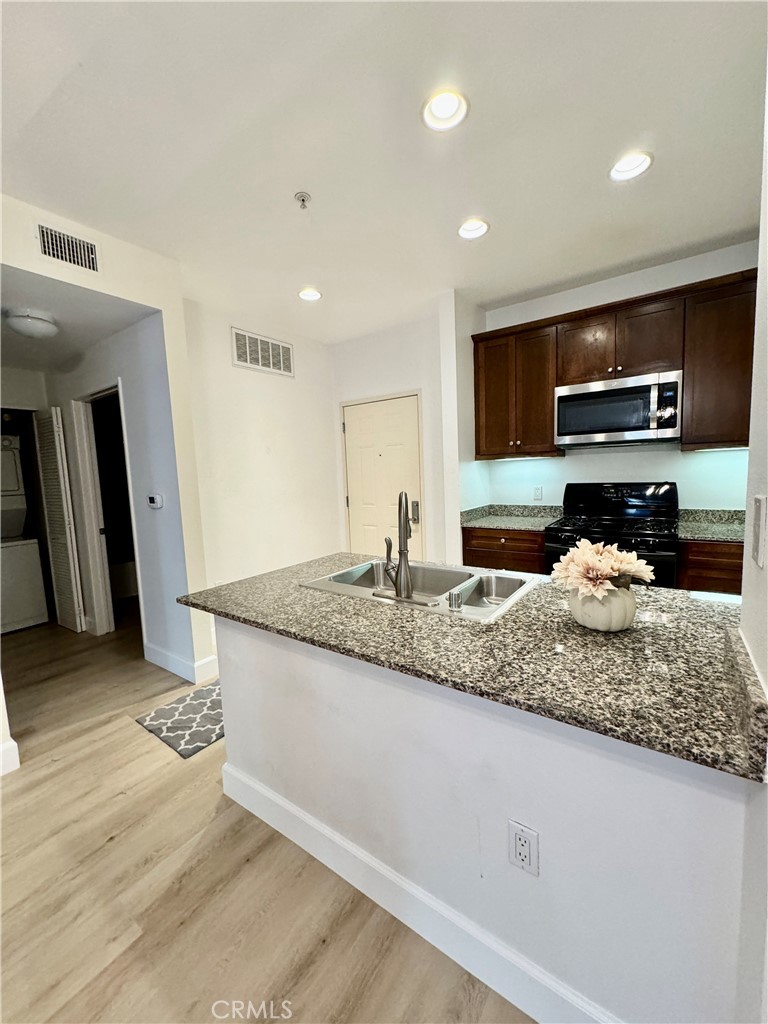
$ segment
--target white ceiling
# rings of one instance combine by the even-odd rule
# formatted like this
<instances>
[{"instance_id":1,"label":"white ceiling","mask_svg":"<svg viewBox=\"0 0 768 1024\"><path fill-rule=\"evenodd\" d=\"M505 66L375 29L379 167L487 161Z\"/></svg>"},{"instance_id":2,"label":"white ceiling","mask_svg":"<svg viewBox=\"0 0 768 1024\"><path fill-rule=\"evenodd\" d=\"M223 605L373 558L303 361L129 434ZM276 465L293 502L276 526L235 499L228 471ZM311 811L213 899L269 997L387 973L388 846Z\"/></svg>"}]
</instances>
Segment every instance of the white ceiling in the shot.
<instances>
[{"instance_id":1,"label":"white ceiling","mask_svg":"<svg viewBox=\"0 0 768 1024\"><path fill-rule=\"evenodd\" d=\"M59 333L51 339L34 339L21 336L9 328L3 316L0 338L2 366L36 370L66 369L73 366L87 349L104 339L156 312L156 309L12 267L2 266L1 292L2 311L16 307L27 307L51 313L59 327Z\"/></svg>"},{"instance_id":2,"label":"white ceiling","mask_svg":"<svg viewBox=\"0 0 768 1024\"><path fill-rule=\"evenodd\" d=\"M14 196L184 262L190 292L205 290L260 316L251 329L337 342L415 316L442 291L456 287L487 308L757 237L766 38L766 5L729 2L527 3L3 3L3 190ZM459 129L443 134L429 132L419 120L420 105L435 88L451 85L468 95L471 115ZM649 174L633 182L615 185L606 176L614 160L629 148L650 148L657 158ZM470 214L490 220L491 233L475 242L460 241L455 229ZM307 283L319 287L325 298L312 306L295 295ZM301 188L314 196L307 212L299 211L292 195Z\"/></svg>"}]
</instances>

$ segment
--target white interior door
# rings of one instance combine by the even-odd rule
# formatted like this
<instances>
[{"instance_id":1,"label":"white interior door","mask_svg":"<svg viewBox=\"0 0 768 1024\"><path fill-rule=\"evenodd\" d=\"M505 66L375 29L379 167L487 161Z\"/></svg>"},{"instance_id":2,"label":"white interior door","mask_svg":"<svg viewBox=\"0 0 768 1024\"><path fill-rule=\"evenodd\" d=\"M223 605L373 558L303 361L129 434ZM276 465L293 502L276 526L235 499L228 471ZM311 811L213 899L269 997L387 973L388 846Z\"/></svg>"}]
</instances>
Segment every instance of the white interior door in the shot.
<instances>
[{"instance_id":1,"label":"white interior door","mask_svg":"<svg viewBox=\"0 0 768 1024\"><path fill-rule=\"evenodd\" d=\"M60 408L52 407L50 416L36 415L38 452L51 568L58 621L60 625L77 632L83 631L85 627L79 565L73 518L70 486Z\"/></svg>"},{"instance_id":2,"label":"white interior door","mask_svg":"<svg viewBox=\"0 0 768 1024\"><path fill-rule=\"evenodd\" d=\"M416 395L348 406L344 410L349 526L351 551L363 554L384 555L384 536L392 536L395 552L398 541L398 498L402 489L408 493L411 514L414 501L419 503L420 522L412 524L412 535L409 545L411 557L416 560L424 558L423 544L419 417L418 400Z\"/></svg>"}]
</instances>

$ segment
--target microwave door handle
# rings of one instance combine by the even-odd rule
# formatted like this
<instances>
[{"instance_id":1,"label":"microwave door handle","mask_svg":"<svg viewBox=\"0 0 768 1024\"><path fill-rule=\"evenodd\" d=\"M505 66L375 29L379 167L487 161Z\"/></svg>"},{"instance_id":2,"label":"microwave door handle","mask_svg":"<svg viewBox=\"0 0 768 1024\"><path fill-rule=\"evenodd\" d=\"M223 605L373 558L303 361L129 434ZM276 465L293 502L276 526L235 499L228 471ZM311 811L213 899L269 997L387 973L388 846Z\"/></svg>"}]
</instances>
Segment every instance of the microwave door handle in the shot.
<instances>
[{"instance_id":1,"label":"microwave door handle","mask_svg":"<svg viewBox=\"0 0 768 1024\"><path fill-rule=\"evenodd\" d=\"M658 429L658 396L659 384L653 384L650 388L649 423L649 429L655 431Z\"/></svg>"}]
</instances>

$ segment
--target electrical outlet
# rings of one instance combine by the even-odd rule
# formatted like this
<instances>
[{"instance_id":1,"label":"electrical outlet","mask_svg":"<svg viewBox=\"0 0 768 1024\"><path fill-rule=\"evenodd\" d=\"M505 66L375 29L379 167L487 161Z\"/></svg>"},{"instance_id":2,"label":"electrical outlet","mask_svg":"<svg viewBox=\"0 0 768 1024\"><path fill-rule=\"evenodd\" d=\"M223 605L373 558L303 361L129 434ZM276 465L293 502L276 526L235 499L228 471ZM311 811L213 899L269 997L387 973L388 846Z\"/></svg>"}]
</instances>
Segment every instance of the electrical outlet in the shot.
<instances>
[{"instance_id":1,"label":"electrical outlet","mask_svg":"<svg viewBox=\"0 0 768 1024\"><path fill-rule=\"evenodd\" d=\"M543 500L543 485L536 485L533 490L533 499L535 502L539 502Z\"/></svg>"},{"instance_id":2,"label":"electrical outlet","mask_svg":"<svg viewBox=\"0 0 768 1024\"><path fill-rule=\"evenodd\" d=\"M512 864L535 876L539 876L539 833L532 829L514 820L508 820L509 833L508 837L509 859Z\"/></svg>"}]
</instances>

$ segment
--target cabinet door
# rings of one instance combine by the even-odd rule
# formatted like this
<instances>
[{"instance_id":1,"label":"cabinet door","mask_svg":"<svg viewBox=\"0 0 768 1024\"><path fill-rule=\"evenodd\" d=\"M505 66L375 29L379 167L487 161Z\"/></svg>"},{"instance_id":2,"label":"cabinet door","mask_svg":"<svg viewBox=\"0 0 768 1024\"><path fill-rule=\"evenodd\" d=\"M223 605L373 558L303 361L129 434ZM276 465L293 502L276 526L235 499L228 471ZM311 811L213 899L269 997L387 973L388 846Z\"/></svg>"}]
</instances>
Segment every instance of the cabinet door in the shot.
<instances>
[{"instance_id":1,"label":"cabinet door","mask_svg":"<svg viewBox=\"0 0 768 1024\"><path fill-rule=\"evenodd\" d=\"M504 339L475 343L475 408L476 430L476 457L509 455L514 445L514 387L515 373L514 360L515 356L514 341Z\"/></svg>"},{"instance_id":2,"label":"cabinet door","mask_svg":"<svg viewBox=\"0 0 768 1024\"><path fill-rule=\"evenodd\" d=\"M687 448L744 446L748 445L755 316L755 281L749 281L690 296L686 301L686 317L683 378L684 384L682 434L682 447Z\"/></svg>"},{"instance_id":3,"label":"cabinet door","mask_svg":"<svg viewBox=\"0 0 768 1024\"><path fill-rule=\"evenodd\" d=\"M678 567L678 589L737 594L741 592L743 566L744 545L736 543L705 541L680 541Z\"/></svg>"},{"instance_id":4,"label":"cabinet door","mask_svg":"<svg viewBox=\"0 0 768 1024\"><path fill-rule=\"evenodd\" d=\"M618 378L659 372L681 370L683 363L684 312L684 299L671 299L636 306L617 313L616 337L616 360L615 373Z\"/></svg>"},{"instance_id":5,"label":"cabinet door","mask_svg":"<svg viewBox=\"0 0 768 1024\"><path fill-rule=\"evenodd\" d=\"M592 381L609 379L614 376L616 315L612 313L562 324L557 327L557 386L585 383Z\"/></svg>"},{"instance_id":6,"label":"cabinet door","mask_svg":"<svg viewBox=\"0 0 768 1024\"><path fill-rule=\"evenodd\" d=\"M519 454L550 452L554 450L554 396L556 361L555 329L550 327L517 335L515 341L516 415L516 434L514 452Z\"/></svg>"}]
</instances>

